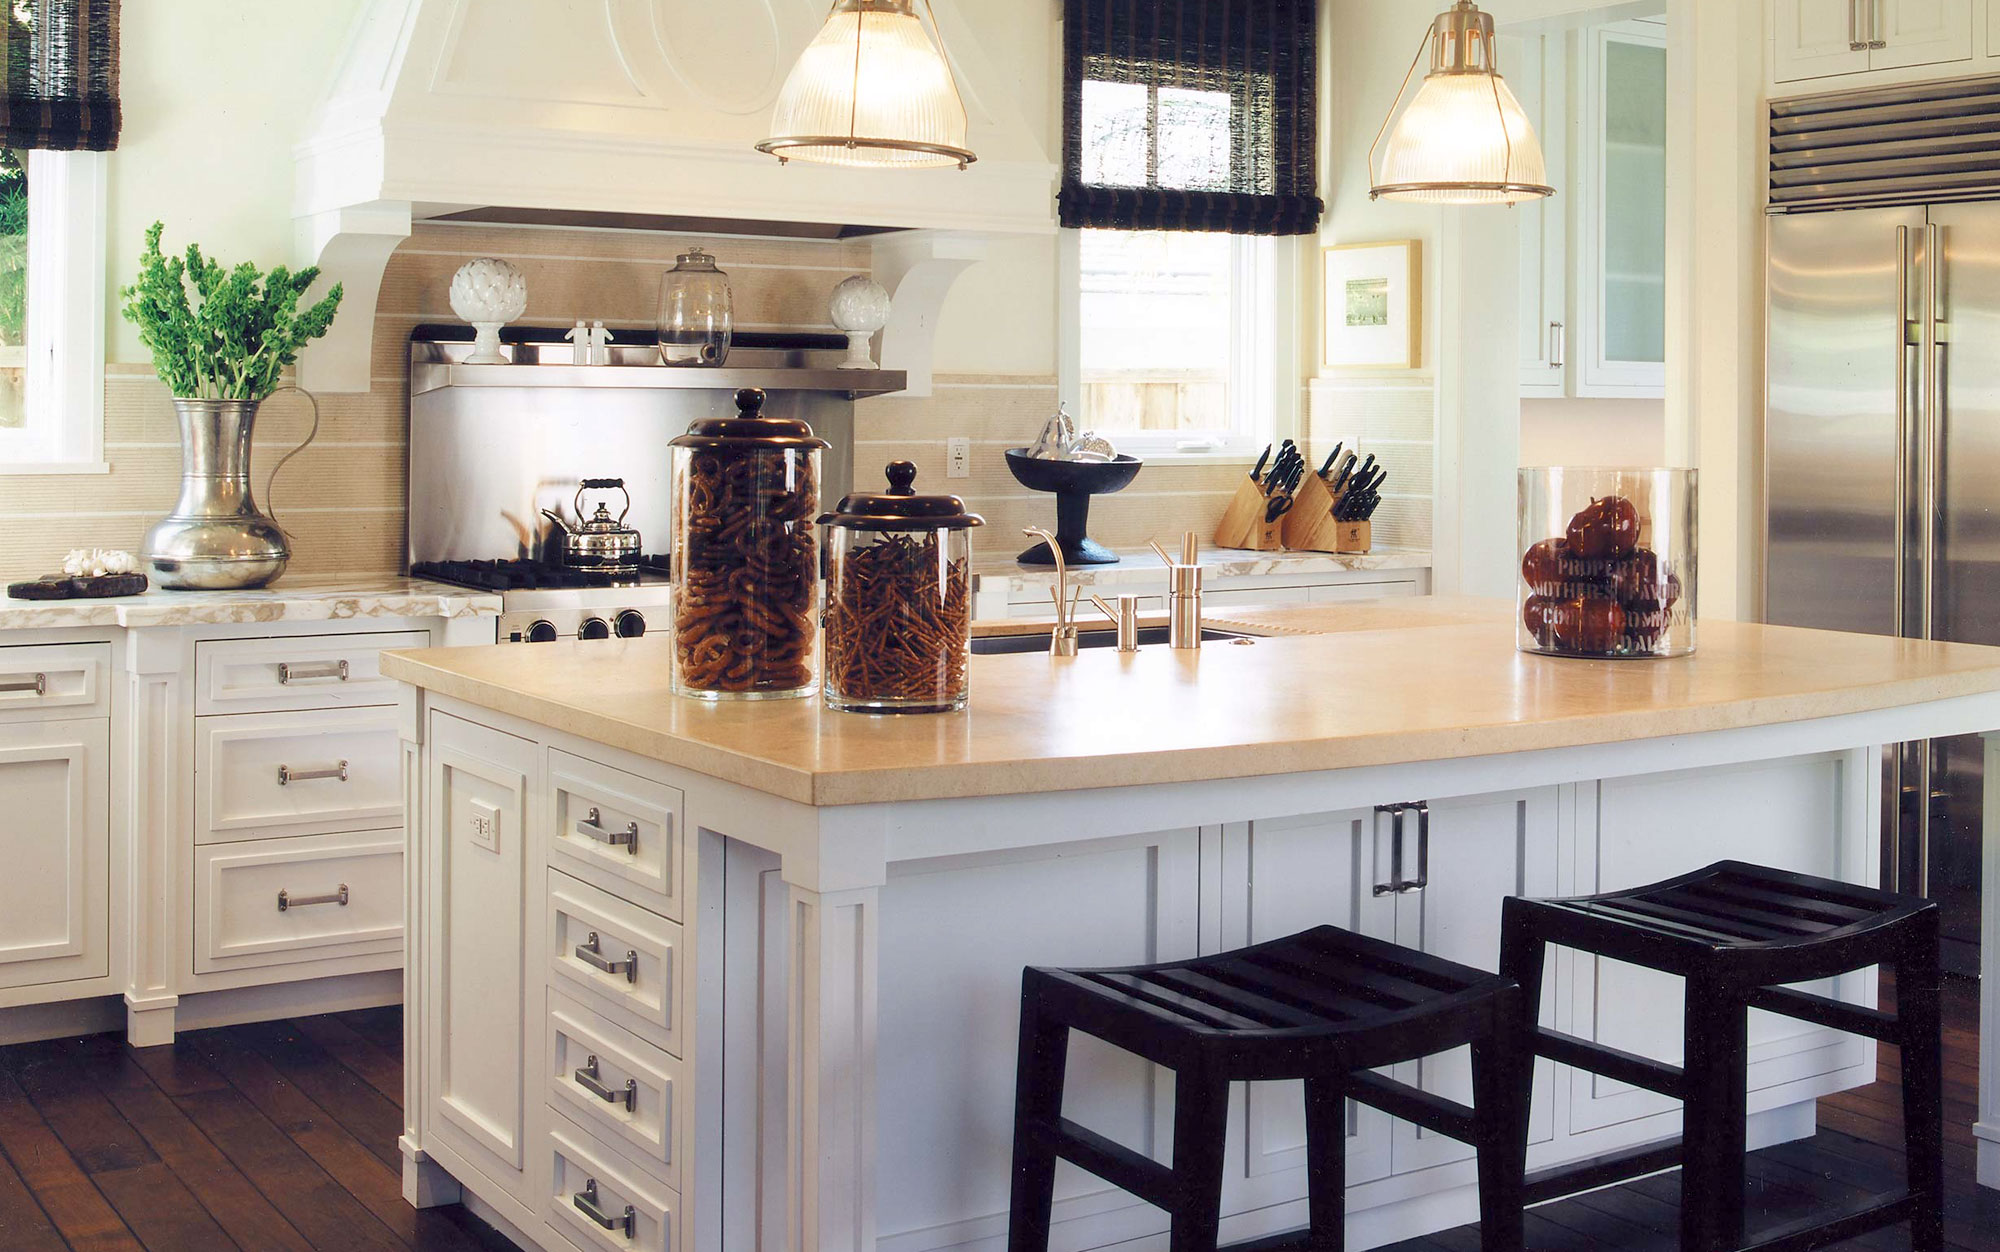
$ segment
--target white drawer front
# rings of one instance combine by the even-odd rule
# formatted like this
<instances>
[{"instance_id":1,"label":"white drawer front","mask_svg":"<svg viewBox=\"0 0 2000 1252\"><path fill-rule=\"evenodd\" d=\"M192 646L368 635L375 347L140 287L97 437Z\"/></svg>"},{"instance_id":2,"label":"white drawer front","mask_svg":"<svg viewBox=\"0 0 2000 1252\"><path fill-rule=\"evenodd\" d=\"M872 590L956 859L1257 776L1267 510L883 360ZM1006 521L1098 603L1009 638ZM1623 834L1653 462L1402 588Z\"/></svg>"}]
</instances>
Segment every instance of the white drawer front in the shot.
<instances>
[{"instance_id":1,"label":"white drawer front","mask_svg":"<svg viewBox=\"0 0 2000 1252\"><path fill-rule=\"evenodd\" d=\"M546 1215L551 1225L579 1248L612 1252L676 1252L680 1201L676 1193L639 1170L558 1114L553 1118L547 1147L551 1174Z\"/></svg>"},{"instance_id":2,"label":"white drawer front","mask_svg":"<svg viewBox=\"0 0 2000 1252\"><path fill-rule=\"evenodd\" d=\"M38 720L49 714L67 719L106 716L110 712L107 684L111 649L108 642L43 646L0 646L0 721Z\"/></svg>"},{"instance_id":3,"label":"white drawer front","mask_svg":"<svg viewBox=\"0 0 2000 1252\"><path fill-rule=\"evenodd\" d=\"M680 1055L675 995L680 926L561 873L548 874L548 914L552 984L578 996L589 1007L676 1056Z\"/></svg>"},{"instance_id":4,"label":"white drawer front","mask_svg":"<svg viewBox=\"0 0 2000 1252\"><path fill-rule=\"evenodd\" d=\"M553 749L550 754L550 791L556 814L549 856L552 866L674 920L682 920L680 880L682 792L676 789Z\"/></svg>"},{"instance_id":5,"label":"white drawer front","mask_svg":"<svg viewBox=\"0 0 2000 1252\"><path fill-rule=\"evenodd\" d=\"M395 706L226 716L204 719L197 726L197 791L196 842L205 843L372 829L399 829L403 824L400 739Z\"/></svg>"},{"instance_id":6,"label":"white drawer front","mask_svg":"<svg viewBox=\"0 0 2000 1252\"><path fill-rule=\"evenodd\" d=\"M671 1186L678 1186L678 1164L673 1148L673 1105L679 1062L554 990L549 991L547 1045L550 1102L599 1135L618 1142L662 1171L661 1178Z\"/></svg>"},{"instance_id":7,"label":"white drawer front","mask_svg":"<svg viewBox=\"0 0 2000 1252\"><path fill-rule=\"evenodd\" d=\"M201 641L197 645L197 713L201 715L392 704L398 699L398 684L379 675L380 651L428 647L429 637L425 631L339 634L279 638Z\"/></svg>"},{"instance_id":8,"label":"white drawer front","mask_svg":"<svg viewBox=\"0 0 2000 1252\"><path fill-rule=\"evenodd\" d=\"M400 831L310 837L199 847L195 853L195 971L205 973L401 951L403 936L403 837Z\"/></svg>"}]
</instances>

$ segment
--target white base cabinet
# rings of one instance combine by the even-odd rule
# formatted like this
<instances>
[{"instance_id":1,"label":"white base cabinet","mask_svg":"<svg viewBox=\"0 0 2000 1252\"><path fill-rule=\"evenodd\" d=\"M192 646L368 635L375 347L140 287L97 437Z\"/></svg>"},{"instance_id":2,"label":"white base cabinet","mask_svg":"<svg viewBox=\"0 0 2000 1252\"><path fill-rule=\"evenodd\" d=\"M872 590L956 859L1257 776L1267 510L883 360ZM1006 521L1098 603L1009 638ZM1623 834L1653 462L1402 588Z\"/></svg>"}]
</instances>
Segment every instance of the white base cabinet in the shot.
<instances>
[{"instance_id":1,"label":"white base cabinet","mask_svg":"<svg viewBox=\"0 0 2000 1252\"><path fill-rule=\"evenodd\" d=\"M404 789L399 684L381 678L377 660L384 649L422 647L464 628L466 641L492 625L480 619L354 619L342 621L20 631L0 635L0 856L0 1040L105 1027L105 1008L122 996L128 1035L138 1045L170 1042L186 996L211 996L239 1021L254 989L305 983L308 989L268 1000L272 1012L314 1011L315 995L346 1008L362 991L351 977L396 970L404 961ZM10 1021L10 1008L62 1006Z\"/></svg>"},{"instance_id":2,"label":"white base cabinet","mask_svg":"<svg viewBox=\"0 0 2000 1252\"><path fill-rule=\"evenodd\" d=\"M994 1247L1005 1236L1021 968L1137 964L1221 951L1329 922L1483 968L1496 967L1504 896L1583 894L1651 881L1730 855L1861 882L1874 874L1880 780L1874 748L1838 749L1778 727L1715 749L1694 739L1226 782L814 810L431 695L402 723L414 769L413 962L407 975L413 1063L407 1076L406 1194L414 1204L471 1200L545 1252L640 1247L722 1252L751 1246L920 1252ZM1368 1248L1475 1218L1477 1165L1467 1147L1351 1105L1348 1120L1349 1246ZM1232 1094L1224 1240L1272 1234L1305 1223L1304 1130L1297 1084L1250 1084ZM1541 1019L1556 1028L1675 1062L1682 1024L1679 985L1557 951L1544 980ZM1678 1109L1650 1095L1543 1061L1536 1073L1531 1166L1595 1155L1672 1134ZM1783 1136L1810 1133L1813 1097L1873 1081L1874 1045L1760 1014L1753 1028L1751 1110ZM1172 1078L1101 1042L1075 1037L1069 1056L1065 1115L1159 1157L1171 1144ZM1158 1237L1164 1216L1096 1179L1065 1166L1056 1187L1057 1245L1085 1250ZM1398 1076L1448 1098L1472 1099L1463 1050L1406 1063ZM1872 1002L1871 980L1855 975L1828 988L1844 1000ZM639 834L635 852L578 831L579 824Z\"/></svg>"}]
</instances>

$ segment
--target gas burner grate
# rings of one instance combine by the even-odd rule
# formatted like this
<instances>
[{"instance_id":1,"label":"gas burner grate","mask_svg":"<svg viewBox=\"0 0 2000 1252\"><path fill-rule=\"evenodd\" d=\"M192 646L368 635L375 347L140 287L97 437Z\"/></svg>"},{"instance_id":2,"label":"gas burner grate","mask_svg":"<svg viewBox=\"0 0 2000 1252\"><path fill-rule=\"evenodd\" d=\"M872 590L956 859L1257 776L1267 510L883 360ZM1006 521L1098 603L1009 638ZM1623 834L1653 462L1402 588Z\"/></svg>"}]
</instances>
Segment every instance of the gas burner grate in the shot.
<instances>
[{"instance_id":1,"label":"gas burner grate","mask_svg":"<svg viewBox=\"0 0 2000 1252\"><path fill-rule=\"evenodd\" d=\"M631 584L639 580L633 575L614 575L600 571L523 559L506 560L488 559L420 562L411 565L411 576L477 589L495 591L606 588ZM639 562L640 574L668 575L671 559L664 555L640 557Z\"/></svg>"}]
</instances>

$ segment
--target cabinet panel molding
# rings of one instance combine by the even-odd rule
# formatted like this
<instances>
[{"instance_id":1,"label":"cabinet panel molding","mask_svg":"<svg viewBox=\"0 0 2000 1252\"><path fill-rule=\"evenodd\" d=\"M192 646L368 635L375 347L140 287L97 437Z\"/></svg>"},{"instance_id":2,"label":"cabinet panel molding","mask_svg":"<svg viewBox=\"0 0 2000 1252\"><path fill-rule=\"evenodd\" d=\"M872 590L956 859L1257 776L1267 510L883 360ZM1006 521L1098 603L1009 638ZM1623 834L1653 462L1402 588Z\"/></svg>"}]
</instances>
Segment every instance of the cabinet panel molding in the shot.
<instances>
[{"instance_id":1,"label":"cabinet panel molding","mask_svg":"<svg viewBox=\"0 0 2000 1252\"><path fill-rule=\"evenodd\" d=\"M0 990L104 977L110 973L109 921L108 724L104 719L0 725L0 790L9 804L8 828L21 837L9 841L6 873L0 876Z\"/></svg>"}]
</instances>

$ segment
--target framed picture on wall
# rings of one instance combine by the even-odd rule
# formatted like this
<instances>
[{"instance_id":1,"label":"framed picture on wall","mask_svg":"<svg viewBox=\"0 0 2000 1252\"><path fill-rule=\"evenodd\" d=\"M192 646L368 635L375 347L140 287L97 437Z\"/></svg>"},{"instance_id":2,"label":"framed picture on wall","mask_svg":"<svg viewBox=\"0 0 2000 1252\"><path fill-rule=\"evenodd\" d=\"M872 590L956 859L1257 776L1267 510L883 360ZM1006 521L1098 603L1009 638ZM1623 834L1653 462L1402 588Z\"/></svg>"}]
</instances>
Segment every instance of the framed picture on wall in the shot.
<instances>
[{"instance_id":1,"label":"framed picture on wall","mask_svg":"<svg viewBox=\"0 0 2000 1252\"><path fill-rule=\"evenodd\" d=\"M1326 369L1413 369L1421 366L1422 298L1421 241L1409 240L1383 243L1342 245L1323 248L1323 364Z\"/></svg>"}]
</instances>

